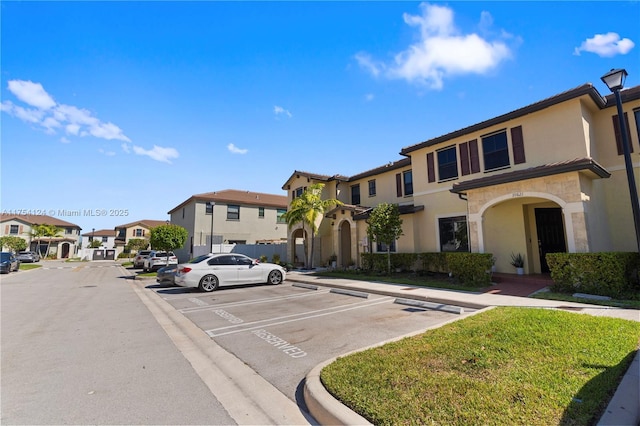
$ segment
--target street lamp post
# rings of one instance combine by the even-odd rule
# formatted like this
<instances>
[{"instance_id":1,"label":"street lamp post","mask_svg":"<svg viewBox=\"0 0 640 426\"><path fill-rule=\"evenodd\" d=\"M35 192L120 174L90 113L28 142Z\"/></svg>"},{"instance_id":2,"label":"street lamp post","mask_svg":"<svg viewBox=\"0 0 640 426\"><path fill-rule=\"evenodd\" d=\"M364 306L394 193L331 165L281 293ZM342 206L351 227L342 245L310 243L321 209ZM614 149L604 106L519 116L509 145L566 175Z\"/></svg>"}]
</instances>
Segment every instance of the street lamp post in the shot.
<instances>
[{"instance_id":1,"label":"street lamp post","mask_svg":"<svg viewBox=\"0 0 640 426\"><path fill-rule=\"evenodd\" d=\"M207 203L207 213L211 213L211 217L210 238L210 248L212 254L213 252L213 225L214 217L213 212L215 204L215 202L211 201Z\"/></svg>"},{"instance_id":2,"label":"street lamp post","mask_svg":"<svg viewBox=\"0 0 640 426\"><path fill-rule=\"evenodd\" d=\"M631 157L630 145L630 141L628 140L626 124L625 122L620 91L623 87L627 73L625 69L613 69L601 77L601 79L613 93L616 100L619 123L619 127L621 135L624 158L631 201L637 246L640 253L640 206Z\"/></svg>"}]
</instances>

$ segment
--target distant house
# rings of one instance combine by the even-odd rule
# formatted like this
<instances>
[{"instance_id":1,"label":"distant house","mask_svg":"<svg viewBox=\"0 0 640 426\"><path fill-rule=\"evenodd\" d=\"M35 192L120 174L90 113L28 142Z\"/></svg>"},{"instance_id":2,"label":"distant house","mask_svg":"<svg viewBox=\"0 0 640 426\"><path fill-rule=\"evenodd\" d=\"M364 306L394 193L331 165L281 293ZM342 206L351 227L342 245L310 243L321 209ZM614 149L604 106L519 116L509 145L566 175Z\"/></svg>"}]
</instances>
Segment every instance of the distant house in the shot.
<instances>
[{"instance_id":1,"label":"distant house","mask_svg":"<svg viewBox=\"0 0 640 426\"><path fill-rule=\"evenodd\" d=\"M22 215L0 214L0 236L16 236L22 238L27 242L28 250L37 251L41 253L46 253L48 248L49 256L54 256L59 259L73 257L77 252L80 241L80 235L81 229L78 225L45 215ZM55 237L36 236L34 232L34 225L53 225L59 228L59 232Z\"/></svg>"},{"instance_id":2,"label":"distant house","mask_svg":"<svg viewBox=\"0 0 640 426\"><path fill-rule=\"evenodd\" d=\"M219 191L193 195L183 202L168 212L171 218L171 223L184 227L190 233L186 243L182 250L176 250L176 254L182 259L191 258L194 252L194 247L206 247L207 252L211 251L212 244L268 244L286 242L287 234L287 225L282 216L287 211L288 203L287 197L283 195L270 194L228 189Z\"/></svg>"},{"instance_id":3,"label":"distant house","mask_svg":"<svg viewBox=\"0 0 640 426\"><path fill-rule=\"evenodd\" d=\"M149 240L150 236L150 230L155 227L167 224L167 220L140 220L137 221L121 225L115 227L115 246L119 254L123 251L128 242L132 239L144 239Z\"/></svg>"},{"instance_id":4,"label":"distant house","mask_svg":"<svg viewBox=\"0 0 640 426\"><path fill-rule=\"evenodd\" d=\"M83 248L89 248L92 241L97 240L101 241L101 245L100 248L109 249L116 249L115 239L116 235L116 231L112 229L103 229L101 230L97 230L82 234L81 239Z\"/></svg>"}]
</instances>

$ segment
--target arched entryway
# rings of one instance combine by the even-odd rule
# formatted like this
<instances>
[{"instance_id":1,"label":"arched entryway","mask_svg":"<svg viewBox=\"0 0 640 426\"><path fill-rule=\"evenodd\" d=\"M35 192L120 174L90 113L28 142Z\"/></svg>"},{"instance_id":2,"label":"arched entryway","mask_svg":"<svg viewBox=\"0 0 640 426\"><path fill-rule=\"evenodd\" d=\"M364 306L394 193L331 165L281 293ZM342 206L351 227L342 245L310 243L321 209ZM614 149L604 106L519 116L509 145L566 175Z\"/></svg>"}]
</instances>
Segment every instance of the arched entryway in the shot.
<instances>
[{"instance_id":1,"label":"arched entryway","mask_svg":"<svg viewBox=\"0 0 640 426\"><path fill-rule=\"evenodd\" d=\"M351 265L353 261L351 249L351 226L349 222L345 220L341 223L340 228L340 261L339 266L344 267Z\"/></svg>"},{"instance_id":2,"label":"arched entryway","mask_svg":"<svg viewBox=\"0 0 640 426\"><path fill-rule=\"evenodd\" d=\"M520 254L524 257L525 263L524 268L526 273L548 273L549 269L546 260L546 253L564 252L568 250L567 243L568 239L567 220L563 207L555 200L538 196L525 196L514 198L504 198L493 202L481 210L480 233L484 252L491 253L495 256L497 272L514 273L515 269L510 263L512 255Z\"/></svg>"}]
</instances>

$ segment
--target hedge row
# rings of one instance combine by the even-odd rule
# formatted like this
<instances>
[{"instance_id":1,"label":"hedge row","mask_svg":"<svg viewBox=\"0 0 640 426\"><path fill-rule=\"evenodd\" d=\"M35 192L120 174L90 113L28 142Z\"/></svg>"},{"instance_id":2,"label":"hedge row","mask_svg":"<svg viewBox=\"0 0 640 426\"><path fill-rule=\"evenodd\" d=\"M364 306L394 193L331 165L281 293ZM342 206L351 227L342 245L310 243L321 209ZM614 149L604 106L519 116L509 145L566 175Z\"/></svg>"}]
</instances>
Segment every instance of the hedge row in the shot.
<instances>
[{"instance_id":1,"label":"hedge row","mask_svg":"<svg viewBox=\"0 0 640 426\"><path fill-rule=\"evenodd\" d=\"M586 293L617 298L633 292L640 293L640 254L635 252L602 252L598 253L549 253L546 257L554 283L552 287L552 291L571 293L576 292Z\"/></svg>"},{"instance_id":2,"label":"hedge row","mask_svg":"<svg viewBox=\"0 0 640 426\"><path fill-rule=\"evenodd\" d=\"M460 282L466 285L481 287L491 285L491 276L488 272L492 265L492 254L486 253L446 252L439 252L435 253L391 253L391 270L397 269L441 273L449 273ZM387 271L387 253L362 253L362 269L373 271L382 272Z\"/></svg>"}]
</instances>

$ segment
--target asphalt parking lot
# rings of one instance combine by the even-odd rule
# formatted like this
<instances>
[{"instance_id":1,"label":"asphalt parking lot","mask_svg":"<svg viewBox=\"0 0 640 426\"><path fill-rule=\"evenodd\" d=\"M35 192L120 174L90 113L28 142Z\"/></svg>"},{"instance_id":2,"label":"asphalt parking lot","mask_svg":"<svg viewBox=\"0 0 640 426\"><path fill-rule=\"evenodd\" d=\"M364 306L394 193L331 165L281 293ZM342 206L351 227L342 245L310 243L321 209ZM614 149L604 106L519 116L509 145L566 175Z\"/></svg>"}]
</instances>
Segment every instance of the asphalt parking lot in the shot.
<instances>
[{"instance_id":1,"label":"asphalt parking lot","mask_svg":"<svg viewBox=\"0 0 640 426\"><path fill-rule=\"evenodd\" d=\"M178 311L206 333L219 345L243 361L288 397L301 403L301 385L306 374L318 364L330 358L358 349L419 332L468 314L473 310L466 309L462 314L430 309L398 303L396 298L359 292L347 292L320 286L310 286L287 282L279 286L257 285L222 288L212 293L201 293L190 289L152 285L148 286Z\"/></svg>"}]
</instances>

